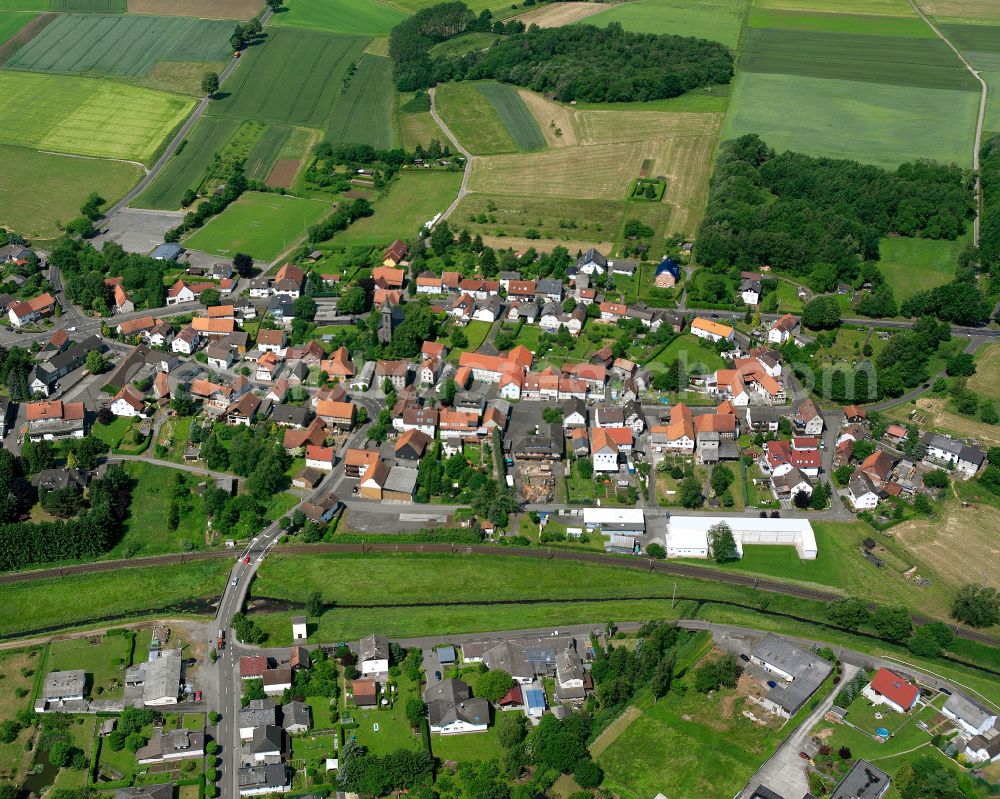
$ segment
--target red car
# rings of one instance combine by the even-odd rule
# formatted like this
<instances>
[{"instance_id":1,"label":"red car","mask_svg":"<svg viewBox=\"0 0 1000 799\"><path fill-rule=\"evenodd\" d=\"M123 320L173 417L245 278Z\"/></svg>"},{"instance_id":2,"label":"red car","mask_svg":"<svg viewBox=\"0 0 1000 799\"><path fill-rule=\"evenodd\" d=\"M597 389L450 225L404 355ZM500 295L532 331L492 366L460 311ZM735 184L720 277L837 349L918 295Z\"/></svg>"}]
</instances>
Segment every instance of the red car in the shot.
<instances>
[{"instance_id":1,"label":"red car","mask_svg":"<svg viewBox=\"0 0 1000 799\"><path fill-rule=\"evenodd\" d=\"M805 760L809 760L810 759L809 755L805 752L800 750L799 755L800 757Z\"/></svg>"},{"instance_id":2,"label":"red car","mask_svg":"<svg viewBox=\"0 0 1000 799\"><path fill-rule=\"evenodd\" d=\"M194 701L197 702L201 702L202 700L202 692L200 691L195 691L194 697Z\"/></svg>"},{"instance_id":3,"label":"red car","mask_svg":"<svg viewBox=\"0 0 1000 799\"><path fill-rule=\"evenodd\" d=\"M249 555L245 557L244 556L243 563L245 564L249 564L250 562L250 557Z\"/></svg>"}]
</instances>

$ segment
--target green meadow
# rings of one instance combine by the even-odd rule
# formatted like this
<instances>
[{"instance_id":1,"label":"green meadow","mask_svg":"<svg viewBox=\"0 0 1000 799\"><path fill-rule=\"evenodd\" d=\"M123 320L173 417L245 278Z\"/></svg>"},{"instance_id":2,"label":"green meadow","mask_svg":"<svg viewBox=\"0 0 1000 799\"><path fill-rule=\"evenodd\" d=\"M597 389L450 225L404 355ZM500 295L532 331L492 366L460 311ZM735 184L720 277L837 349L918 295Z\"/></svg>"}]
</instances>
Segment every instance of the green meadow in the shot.
<instances>
[{"instance_id":1,"label":"green meadow","mask_svg":"<svg viewBox=\"0 0 1000 799\"><path fill-rule=\"evenodd\" d=\"M461 144L474 155L481 155L516 152L518 147L496 109L474 82L463 81L446 83L438 86L436 94L437 112Z\"/></svg>"},{"instance_id":2,"label":"green meadow","mask_svg":"<svg viewBox=\"0 0 1000 799\"><path fill-rule=\"evenodd\" d=\"M847 33L886 36L896 36L933 39L937 38L931 29L919 18L880 16L869 14L843 14L791 11L754 7L750 11L747 24L753 28L760 28L813 31L831 33Z\"/></svg>"},{"instance_id":3,"label":"green meadow","mask_svg":"<svg viewBox=\"0 0 1000 799\"><path fill-rule=\"evenodd\" d=\"M954 241L899 237L883 238L880 243L880 259L877 266L892 288L897 302L901 302L916 293L945 283L953 279L959 256L969 242L969 236L964 236Z\"/></svg>"},{"instance_id":4,"label":"green meadow","mask_svg":"<svg viewBox=\"0 0 1000 799\"><path fill-rule=\"evenodd\" d=\"M619 22L624 29L642 33L670 34L693 36L721 42L733 48L738 44L743 19L748 3L744 0L697 0L637 0L632 2L618 4L606 10L585 18L578 23L602 27L612 22Z\"/></svg>"},{"instance_id":5,"label":"green meadow","mask_svg":"<svg viewBox=\"0 0 1000 799\"><path fill-rule=\"evenodd\" d=\"M37 16L33 13L0 10L0 44L2 44L11 38L26 25Z\"/></svg>"},{"instance_id":6,"label":"green meadow","mask_svg":"<svg viewBox=\"0 0 1000 799\"><path fill-rule=\"evenodd\" d=\"M484 81L478 84L479 90L494 109L518 148L525 151L545 148L545 140L537 122L527 107L521 96L513 85L491 81Z\"/></svg>"},{"instance_id":7,"label":"green meadow","mask_svg":"<svg viewBox=\"0 0 1000 799\"><path fill-rule=\"evenodd\" d=\"M403 12L376 0L288 0L272 19L273 25L297 27L329 32L371 36L385 36L408 15Z\"/></svg>"}]
</instances>

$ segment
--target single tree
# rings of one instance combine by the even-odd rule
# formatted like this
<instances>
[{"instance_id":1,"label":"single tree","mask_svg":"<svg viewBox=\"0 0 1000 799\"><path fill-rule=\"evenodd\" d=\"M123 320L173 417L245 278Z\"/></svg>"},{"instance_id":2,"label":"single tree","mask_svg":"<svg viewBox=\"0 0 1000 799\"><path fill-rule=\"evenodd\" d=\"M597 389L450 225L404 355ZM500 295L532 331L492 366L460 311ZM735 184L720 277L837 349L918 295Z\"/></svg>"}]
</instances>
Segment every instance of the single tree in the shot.
<instances>
[{"instance_id":1,"label":"single tree","mask_svg":"<svg viewBox=\"0 0 1000 799\"><path fill-rule=\"evenodd\" d=\"M212 96L219 90L220 84L219 75L213 71L204 72L201 82L201 89L203 93L208 96Z\"/></svg>"}]
</instances>

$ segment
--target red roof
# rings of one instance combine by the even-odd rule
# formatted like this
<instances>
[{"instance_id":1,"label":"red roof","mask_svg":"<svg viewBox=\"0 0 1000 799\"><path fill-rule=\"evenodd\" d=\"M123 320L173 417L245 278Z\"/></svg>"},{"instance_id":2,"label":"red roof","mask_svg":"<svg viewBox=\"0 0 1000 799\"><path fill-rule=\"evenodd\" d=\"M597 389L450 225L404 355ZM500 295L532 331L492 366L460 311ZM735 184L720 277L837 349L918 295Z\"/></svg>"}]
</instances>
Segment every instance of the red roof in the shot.
<instances>
[{"instance_id":1,"label":"red roof","mask_svg":"<svg viewBox=\"0 0 1000 799\"><path fill-rule=\"evenodd\" d=\"M871 687L874 691L907 710L913 706L919 693L919 688L885 668L880 668L871 682Z\"/></svg>"},{"instance_id":2,"label":"red roof","mask_svg":"<svg viewBox=\"0 0 1000 799\"><path fill-rule=\"evenodd\" d=\"M267 658L263 654L254 656L240 656L240 675L242 678L255 677L262 677L264 672L267 668Z\"/></svg>"}]
</instances>

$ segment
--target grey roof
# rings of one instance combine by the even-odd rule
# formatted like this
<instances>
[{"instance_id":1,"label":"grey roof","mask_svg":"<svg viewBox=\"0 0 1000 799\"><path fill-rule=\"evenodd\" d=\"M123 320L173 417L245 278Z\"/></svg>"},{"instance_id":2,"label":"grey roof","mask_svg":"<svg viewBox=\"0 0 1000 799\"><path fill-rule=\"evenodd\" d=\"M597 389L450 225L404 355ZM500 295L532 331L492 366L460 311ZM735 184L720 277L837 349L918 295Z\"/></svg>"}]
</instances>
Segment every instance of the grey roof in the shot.
<instances>
[{"instance_id":1,"label":"grey roof","mask_svg":"<svg viewBox=\"0 0 1000 799\"><path fill-rule=\"evenodd\" d=\"M613 408L599 407L596 412L598 425L602 427L615 426L619 427L624 426L625 414L623 408Z\"/></svg>"},{"instance_id":2,"label":"grey roof","mask_svg":"<svg viewBox=\"0 0 1000 799\"><path fill-rule=\"evenodd\" d=\"M586 423L587 417L587 407L584 401L578 398L570 398L561 402L560 405L564 418L569 416L576 412L580 414Z\"/></svg>"},{"instance_id":3,"label":"grey roof","mask_svg":"<svg viewBox=\"0 0 1000 799\"><path fill-rule=\"evenodd\" d=\"M440 663L453 663L456 659L455 647L448 645L443 645L436 648L436 652Z\"/></svg>"},{"instance_id":4,"label":"grey roof","mask_svg":"<svg viewBox=\"0 0 1000 799\"><path fill-rule=\"evenodd\" d=\"M989 710L975 700L960 692L954 692L943 707L959 719L974 727L978 728L991 718L998 714Z\"/></svg>"},{"instance_id":5,"label":"grey roof","mask_svg":"<svg viewBox=\"0 0 1000 799\"><path fill-rule=\"evenodd\" d=\"M977 466L981 466L986 459L986 454L980 449L974 446L964 445L961 449L959 455L959 459L975 464Z\"/></svg>"},{"instance_id":6,"label":"grey roof","mask_svg":"<svg viewBox=\"0 0 1000 799\"><path fill-rule=\"evenodd\" d=\"M284 764L269 764L264 765L245 767L240 768L238 772L238 784L240 789L279 788L288 784L287 773Z\"/></svg>"},{"instance_id":7,"label":"grey roof","mask_svg":"<svg viewBox=\"0 0 1000 799\"><path fill-rule=\"evenodd\" d=\"M751 794L750 799L784 799L786 798L765 786L761 785L755 789L753 794Z\"/></svg>"},{"instance_id":8,"label":"grey roof","mask_svg":"<svg viewBox=\"0 0 1000 799\"><path fill-rule=\"evenodd\" d=\"M848 487L851 494L856 497L860 497L867 493L878 494L877 490L872 481L867 474L857 468L849 478Z\"/></svg>"},{"instance_id":9,"label":"grey roof","mask_svg":"<svg viewBox=\"0 0 1000 799\"><path fill-rule=\"evenodd\" d=\"M555 668L557 655L562 652L575 647L574 638L567 636L548 636L544 637L528 637L503 640L493 639L463 643L462 650L465 658L481 658L490 669L502 669L516 678L531 679L541 674L552 672Z\"/></svg>"},{"instance_id":10,"label":"grey roof","mask_svg":"<svg viewBox=\"0 0 1000 799\"><path fill-rule=\"evenodd\" d=\"M300 426L304 426L308 423L311 413L310 409L305 406L299 406L284 404L273 406L271 414L272 421L279 424L286 424Z\"/></svg>"},{"instance_id":11,"label":"grey roof","mask_svg":"<svg viewBox=\"0 0 1000 799\"><path fill-rule=\"evenodd\" d=\"M783 409L769 406L747 406L747 417L750 423L776 422L787 415Z\"/></svg>"},{"instance_id":12,"label":"grey roof","mask_svg":"<svg viewBox=\"0 0 1000 799\"><path fill-rule=\"evenodd\" d=\"M137 750L135 754L137 761L149 760L153 761L162 759L171 754L183 756L194 756L204 751L205 735L203 731L195 731L182 728L153 735L146 745Z\"/></svg>"},{"instance_id":13,"label":"grey roof","mask_svg":"<svg viewBox=\"0 0 1000 799\"><path fill-rule=\"evenodd\" d=\"M565 682L571 679L584 679L584 669L582 659L571 650L565 650L556 656L556 663L557 675L560 682Z\"/></svg>"},{"instance_id":14,"label":"grey roof","mask_svg":"<svg viewBox=\"0 0 1000 799\"><path fill-rule=\"evenodd\" d=\"M150 254L150 257L157 259L170 260L176 259L183 251L181 246L175 243L165 243L157 246Z\"/></svg>"},{"instance_id":15,"label":"grey roof","mask_svg":"<svg viewBox=\"0 0 1000 799\"><path fill-rule=\"evenodd\" d=\"M384 636L372 635L365 638L361 639L359 649L359 661L363 662L368 660L383 659L388 659L389 655L389 640Z\"/></svg>"},{"instance_id":16,"label":"grey roof","mask_svg":"<svg viewBox=\"0 0 1000 799\"><path fill-rule=\"evenodd\" d=\"M831 665L817 655L796 646L789 641L769 633L761 640L753 651L751 656L782 671L792 675L792 682L778 680L776 685L769 690L767 699L782 707L790 716L797 712L823 681L832 669Z\"/></svg>"},{"instance_id":17,"label":"grey roof","mask_svg":"<svg viewBox=\"0 0 1000 799\"><path fill-rule=\"evenodd\" d=\"M281 752L283 747L283 732L281 728L273 725L254 727L251 740L247 744L248 751L254 754L263 754L273 752Z\"/></svg>"},{"instance_id":18,"label":"grey roof","mask_svg":"<svg viewBox=\"0 0 1000 799\"><path fill-rule=\"evenodd\" d=\"M282 706L282 727L287 730L291 726L302 725L308 727L310 723L310 709L308 705L302 702L292 701Z\"/></svg>"},{"instance_id":19,"label":"grey roof","mask_svg":"<svg viewBox=\"0 0 1000 799\"><path fill-rule=\"evenodd\" d=\"M577 263L578 267L590 262L596 263L606 268L607 266L607 258L594 248L590 248L578 258Z\"/></svg>"},{"instance_id":20,"label":"grey roof","mask_svg":"<svg viewBox=\"0 0 1000 799\"><path fill-rule=\"evenodd\" d=\"M434 684L425 690L424 697L428 707L428 716L430 724L435 727L445 726L456 721L464 721L471 724L489 724L489 704L487 700L473 698L469 686L459 679L447 679Z\"/></svg>"},{"instance_id":21,"label":"grey roof","mask_svg":"<svg viewBox=\"0 0 1000 799\"><path fill-rule=\"evenodd\" d=\"M65 489L71 484L83 488L88 484L89 474L81 469L62 469L46 469L39 472L31 478L32 485L44 488L49 491Z\"/></svg>"},{"instance_id":22,"label":"grey roof","mask_svg":"<svg viewBox=\"0 0 1000 799\"><path fill-rule=\"evenodd\" d=\"M176 698L179 694L181 674L181 656L178 650L166 650L160 652L160 657L147 663L143 688L143 701L147 703L167 697Z\"/></svg>"},{"instance_id":23,"label":"grey roof","mask_svg":"<svg viewBox=\"0 0 1000 799\"><path fill-rule=\"evenodd\" d=\"M758 644L753 650L752 655L762 661L792 675L794 679L798 673L806 671L813 666L816 660L820 660L817 656L793 644L788 640L769 633Z\"/></svg>"},{"instance_id":24,"label":"grey roof","mask_svg":"<svg viewBox=\"0 0 1000 799\"><path fill-rule=\"evenodd\" d=\"M877 799L883 795L891 781L888 774L864 760L858 760L831 795L831 799Z\"/></svg>"},{"instance_id":25,"label":"grey roof","mask_svg":"<svg viewBox=\"0 0 1000 799\"><path fill-rule=\"evenodd\" d=\"M270 699L259 699L250 701L247 707L241 709L239 713L239 724L240 728L251 727L262 727L276 724L276 703Z\"/></svg>"},{"instance_id":26,"label":"grey roof","mask_svg":"<svg viewBox=\"0 0 1000 799\"><path fill-rule=\"evenodd\" d=\"M173 799L174 786L173 783L165 783L156 785L144 785L121 788L115 791L114 799Z\"/></svg>"},{"instance_id":27,"label":"grey roof","mask_svg":"<svg viewBox=\"0 0 1000 799\"><path fill-rule=\"evenodd\" d=\"M383 488L384 491L398 492L412 495L415 490L419 470L398 465L391 467Z\"/></svg>"},{"instance_id":28,"label":"grey roof","mask_svg":"<svg viewBox=\"0 0 1000 799\"><path fill-rule=\"evenodd\" d=\"M55 671L46 676L43 691L44 699L56 700L66 697L83 696L86 679L84 670L68 670L66 671Z\"/></svg>"},{"instance_id":29,"label":"grey roof","mask_svg":"<svg viewBox=\"0 0 1000 799\"><path fill-rule=\"evenodd\" d=\"M543 279L536 282L536 295L544 294L545 295L555 295L562 296L563 286L561 281L554 279Z\"/></svg>"}]
</instances>

